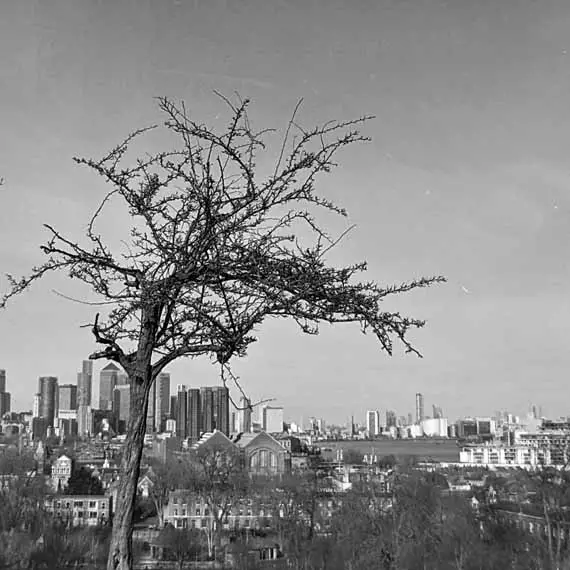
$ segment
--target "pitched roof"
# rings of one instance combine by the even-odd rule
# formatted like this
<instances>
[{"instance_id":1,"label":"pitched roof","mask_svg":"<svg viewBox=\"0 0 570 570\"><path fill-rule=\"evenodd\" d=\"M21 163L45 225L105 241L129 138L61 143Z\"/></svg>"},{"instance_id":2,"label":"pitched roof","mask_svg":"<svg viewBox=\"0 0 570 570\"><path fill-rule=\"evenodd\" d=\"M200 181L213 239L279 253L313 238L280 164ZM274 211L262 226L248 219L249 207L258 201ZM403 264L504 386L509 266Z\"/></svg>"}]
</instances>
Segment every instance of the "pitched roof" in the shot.
<instances>
[{"instance_id":1,"label":"pitched roof","mask_svg":"<svg viewBox=\"0 0 570 570\"><path fill-rule=\"evenodd\" d=\"M101 370L101 372L106 371L117 371L121 370L112 362L108 364Z\"/></svg>"},{"instance_id":2,"label":"pitched roof","mask_svg":"<svg viewBox=\"0 0 570 570\"><path fill-rule=\"evenodd\" d=\"M276 446L280 447L284 452L286 449L281 442L271 435L266 432L262 432L252 433L240 433L234 438L233 442L240 448L244 448L253 443L256 439L260 438L264 438L270 440L270 442Z\"/></svg>"}]
</instances>

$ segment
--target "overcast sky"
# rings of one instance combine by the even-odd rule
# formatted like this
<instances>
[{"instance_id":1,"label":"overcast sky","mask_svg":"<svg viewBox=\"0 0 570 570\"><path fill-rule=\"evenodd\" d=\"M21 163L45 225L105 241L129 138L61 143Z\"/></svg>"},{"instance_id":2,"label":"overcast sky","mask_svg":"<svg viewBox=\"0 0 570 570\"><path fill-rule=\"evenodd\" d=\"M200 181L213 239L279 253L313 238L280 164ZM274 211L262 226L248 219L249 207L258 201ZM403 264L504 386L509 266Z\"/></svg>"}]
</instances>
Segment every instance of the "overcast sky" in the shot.
<instances>
[{"instance_id":1,"label":"overcast sky","mask_svg":"<svg viewBox=\"0 0 570 570\"><path fill-rule=\"evenodd\" d=\"M7 183L0 191L0 272L20 274L41 261L42 223L49 222L71 235L79 234L105 187L94 174L73 164L72 155L100 157L132 129L160 120L153 97L165 95L184 100L194 116L215 126L223 109L211 92L239 93L254 100L251 113L256 125L282 128L299 97L305 100L300 120L304 123L372 114L377 118L365 128L374 142L345 153L334 176L323 180L320 191L345 206L357 228L333 256L332 261L369 260L369 277L388 284L423 275L446 274L449 284L409 295L388 306L428 320L427 327L412 336L425 358L397 354L390 359L353 327L326 328L317 338L301 336L293 326L276 321L261 328L261 339L235 368L253 398L275 397L292 419L314 415L341 422L352 413L362 419L367 408L391 408L401 415L413 410L415 392L424 392L428 414L436 403L452 418L465 414L488 414L501 407L525 413L530 402L541 404L549 415L567 414L570 324L570 162L570 3L566 0L121 0L7 0L0 5L0 173ZM79 328L93 316L89 309L53 295L52 288L73 296L74 285L61 278L49 278L13 302L0 316L0 368L5 368L14 409L30 409L39 375L57 375L62 383L75 381L82 359L95 349L89 330ZM186 361L171 366L172 384L217 384L217 370L206 362Z\"/></svg>"}]
</instances>

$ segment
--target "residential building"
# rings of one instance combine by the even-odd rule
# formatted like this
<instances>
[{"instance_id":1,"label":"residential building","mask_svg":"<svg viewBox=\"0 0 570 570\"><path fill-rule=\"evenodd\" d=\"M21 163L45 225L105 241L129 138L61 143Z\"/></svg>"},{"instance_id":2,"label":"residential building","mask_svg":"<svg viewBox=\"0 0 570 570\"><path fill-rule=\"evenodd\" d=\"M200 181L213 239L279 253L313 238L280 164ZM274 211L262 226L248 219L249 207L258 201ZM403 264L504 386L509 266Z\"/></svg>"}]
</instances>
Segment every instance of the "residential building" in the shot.
<instances>
[{"instance_id":1,"label":"residential building","mask_svg":"<svg viewBox=\"0 0 570 570\"><path fill-rule=\"evenodd\" d=\"M51 473L51 483L53 490L59 492L64 491L72 474L73 464L72 459L66 455L62 455L53 463Z\"/></svg>"},{"instance_id":2,"label":"residential building","mask_svg":"<svg viewBox=\"0 0 570 570\"><path fill-rule=\"evenodd\" d=\"M113 404L114 390L118 383L120 369L114 363L109 363L100 371L99 404L99 408L102 410L108 411L113 409Z\"/></svg>"},{"instance_id":3,"label":"residential building","mask_svg":"<svg viewBox=\"0 0 570 570\"><path fill-rule=\"evenodd\" d=\"M81 526L104 526L110 524L112 519L113 509L112 498L108 496L92 495L77 496L59 495L46 497L45 502L46 510L51 513L58 519L74 527Z\"/></svg>"},{"instance_id":4,"label":"residential building","mask_svg":"<svg viewBox=\"0 0 570 570\"><path fill-rule=\"evenodd\" d=\"M58 377L40 377L39 379L38 392L40 397L39 400L39 417L45 419L47 428L54 427L57 411Z\"/></svg>"}]
</instances>

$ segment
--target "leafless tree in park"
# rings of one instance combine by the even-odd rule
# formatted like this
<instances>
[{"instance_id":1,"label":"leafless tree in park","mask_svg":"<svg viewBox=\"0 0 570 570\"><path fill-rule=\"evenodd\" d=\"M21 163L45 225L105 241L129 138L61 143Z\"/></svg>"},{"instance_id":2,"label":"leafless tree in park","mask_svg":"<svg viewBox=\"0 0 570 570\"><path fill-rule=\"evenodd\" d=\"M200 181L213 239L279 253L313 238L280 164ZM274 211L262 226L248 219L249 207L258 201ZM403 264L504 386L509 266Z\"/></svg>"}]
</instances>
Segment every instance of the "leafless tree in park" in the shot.
<instances>
[{"instance_id":1,"label":"leafless tree in park","mask_svg":"<svg viewBox=\"0 0 570 570\"><path fill-rule=\"evenodd\" d=\"M61 269L90 287L101 299L104 315L93 317L92 332L101 349L91 355L91 359L109 359L121 365L131 380L131 414L128 424L108 568L125 570L132 567L131 542L133 513L144 437L149 390L158 373L177 358L208 356L226 370L232 358L245 355L262 322L269 317L294 319L304 333L317 334L319 323L358 323L364 332L374 333L383 349L391 354L394 340L401 342L408 352L418 353L407 338L408 331L425 323L383 309L383 301L390 296L433 284L443 278L422 278L393 287L357 279L366 268L365 262L338 268L327 263L327 253L338 242L321 229L315 216L322 210L342 215L346 212L316 192L316 178L333 170L336 153L348 145L367 140L358 130L366 118L345 122L332 122L307 130L298 126L295 112L274 154L264 145L273 131L254 131L247 115L248 100L235 103L222 97L229 107L230 121L219 131L192 120L185 107L164 98L157 102L165 118L162 128L173 137L173 148L130 162L126 151L157 126L136 131L100 160L74 159L98 173L109 185L81 240L70 239L48 224L49 239L41 248L47 259L23 279L10 277L10 288L0 301L0 307L47 273ZM130 237L123 249L112 247L97 230L97 223L110 203L116 210L123 205L132 221ZM262 158L274 157L274 167L262 175L255 164ZM306 239L297 237L302 230Z\"/></svg>"}]
</instances>

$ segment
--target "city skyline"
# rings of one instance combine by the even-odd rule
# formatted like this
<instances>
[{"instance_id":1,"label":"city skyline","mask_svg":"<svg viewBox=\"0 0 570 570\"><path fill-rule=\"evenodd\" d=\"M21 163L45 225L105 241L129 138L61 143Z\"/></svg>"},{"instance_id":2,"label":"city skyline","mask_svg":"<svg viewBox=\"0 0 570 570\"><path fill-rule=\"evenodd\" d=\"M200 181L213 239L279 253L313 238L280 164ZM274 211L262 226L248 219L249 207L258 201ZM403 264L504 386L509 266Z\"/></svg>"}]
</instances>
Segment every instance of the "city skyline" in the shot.
<instances>
[{"instance_id":1,"label":"city skyline","mask_svg":"<svg viewBox=\"0 0 570 570\"><path fill-rule=\"evenodd\" d=\"M153 97L163 95L185 100L194 118L220 128L224 109L212 90L252 98L251 117L257 127L284 127L299 97L305 99L298 118L303 125L370 114L377 116L364 129L373 142L339 156L340 168L319 183L323 194L346 208L355 227L329 256L336 263L368 260L368 277L390 285L422 275L446 274L449 284L388 301L385 308L427 320L427 326L411 336L425 359L397 354L391 359L381 353L374 339L349 326L326 327L317 338L303 337L293 325L267 321L247 358L234 365L248 396L275 397L293 417L314 415L344 418L347 410L365 410L361 402L388 402L397 412L413 413L413 395L419 391L455 418L498 406L521 410L539 399L552 417L567 413L563 397L570 357L565 344L570 332L570 305L567 301L570 264L565 261L570 225L567 154L570 132L570 112L568 108L570 4L561 0L544 3L527 0L473 0L377 3L360 0L267 3L245 0L229 7L227 2L103 3L63 3L56 0L40 7L25 0L0 7L0 118L4 135L0 141L0 176L6 180L0 194L0 268L18 277L43 260L38 247L46 237L41 224L48 223L75 237L86 227L102 189L102 181L73 164L71 156L101 157L130 132L158 120ZM63 383L75 382L74 354L88 355L97 349L86 323L92 322L96 308L67 300L94 301L62 275L52 276L12 302L0 316L1 366L9 372L13 409L27 408L38 377L53 374ZM196 377L205 385L219 384L219 370L206 360L177 362L169 368L175 383ZM109 215L101 227L112 241L121 239L122 220ZM339 224L329 228L335 237L347 229ZM2 274L0 292L7 288Z\"/></svg>"}]
</instances>

